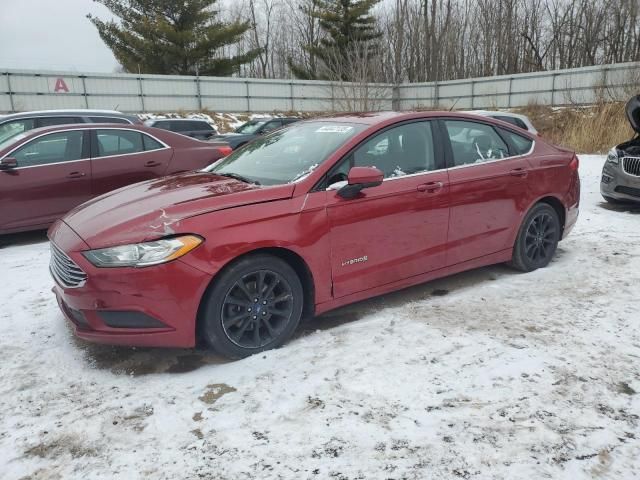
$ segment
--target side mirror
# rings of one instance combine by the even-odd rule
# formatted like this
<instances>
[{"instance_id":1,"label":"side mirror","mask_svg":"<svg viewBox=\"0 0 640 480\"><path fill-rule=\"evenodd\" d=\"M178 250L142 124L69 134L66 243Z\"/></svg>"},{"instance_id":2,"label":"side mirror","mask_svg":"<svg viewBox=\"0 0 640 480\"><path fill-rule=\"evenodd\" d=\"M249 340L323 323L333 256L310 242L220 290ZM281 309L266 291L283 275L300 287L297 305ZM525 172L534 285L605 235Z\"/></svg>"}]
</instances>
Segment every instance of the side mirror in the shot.
<instances>
[{"instance_id":1,"label":"side mirror","mask_svg":"<svg viewBox=\"0 0 640 480\"><path fill-rule=\"evenodd\" d=\"M338 195L345 199L354 198L364 189L381 185L383 181L384 175L382 171L375 167L354 167L349 170L347 181L347 184L338 190Z\"/></svg>"},{"instance_id":2,"label":"side mirror","mask_svg":"<svg viewBox=\"0 0 640 480\"><path fill-rule=\"evenodd\" d=\"M17 160L15 158L11 157L6 157L0 161L0 170L10 170L16 168L17 168L18 164Z\"/></svg>"}]
</instances>

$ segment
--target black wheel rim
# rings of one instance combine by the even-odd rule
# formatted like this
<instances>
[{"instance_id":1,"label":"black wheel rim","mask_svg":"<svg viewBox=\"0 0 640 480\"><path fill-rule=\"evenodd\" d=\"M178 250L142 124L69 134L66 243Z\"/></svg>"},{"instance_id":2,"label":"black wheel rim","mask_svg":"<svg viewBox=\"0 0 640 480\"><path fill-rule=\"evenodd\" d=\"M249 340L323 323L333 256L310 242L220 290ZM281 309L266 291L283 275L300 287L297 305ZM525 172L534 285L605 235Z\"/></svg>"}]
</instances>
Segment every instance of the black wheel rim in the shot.
<instances>
[{"instance_id":1,"label":"black wheel rim","mask_svg":"<svg viewBox=\"0 0 640 480\"><path fill-rule=\"evenodd\" d=\"M242 348L260 348L275 340L284 330L291 319L293 311L293 296L291 287L284 277L278 273L270 270L260 270L245 275L236 281L226 294L222 307L222 312L221 316L223 329L229 340Z\"/></svg>"},{"instance_id":2,"label":"black wheel rim","mask_svg":"<svg viewBox=\"0 0 640 480\"><path fill-rule=\"evenodd\" d=\"M525 254L528 260L536 264L542 263L548 260L552 254L557 240L557 228L553 218L550 214L545 212L537 215L531 220L526 231L525 242Z\"/></svg>"}]
</instances>

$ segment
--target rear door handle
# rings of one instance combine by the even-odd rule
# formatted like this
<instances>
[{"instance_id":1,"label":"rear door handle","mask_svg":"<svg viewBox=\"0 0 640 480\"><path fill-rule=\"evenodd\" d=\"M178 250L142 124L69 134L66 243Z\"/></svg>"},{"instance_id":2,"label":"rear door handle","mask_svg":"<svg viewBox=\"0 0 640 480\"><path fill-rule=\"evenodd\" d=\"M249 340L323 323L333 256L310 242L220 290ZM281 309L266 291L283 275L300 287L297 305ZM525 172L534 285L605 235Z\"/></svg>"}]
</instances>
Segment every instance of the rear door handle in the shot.
<instances>
[{"instance_id":1,"label":"rear door handle","mask_svg":"<svg viewBox=\"0 0 640 480\"><path fill-rule=\"evenodd\" d=\"M83 172L76 171L68 174L67 177L68 178L72 179L85 177L87 175Z\"/></svg>"},{"instance_id":2,"label":"rear door handle","mask_svg":"<svg viewBox=\"0 0 640 480\"><path fill-rule=\"evenodd\" d=\"M154 161L148 161L145 163L145 167L153 167L160 166L161 164L160 162Z\"/></svg>"},{"instance_id":3,"label":"rear door handle","mask_svg":"<svg viewBox=\"0 0 640 480\"><path fill-rule=\"evenodd\" d=\"M525 177L528 175L528 171L526 169L522 168L517 168L510 171L510 175L520 177Z\"/></svg>"},{"instance_id":4,"label":"rear door handle","mask_svg":"<svg viewBox=\"0 0 640 480\"><path fill-rule=\"evenodd\" d=\"M444 186L443 182L437 181L433 181L435 182L430 182L423 184L421 184L417 186L417 190L420 192L432 193L436 193L440 191Z\"/></svg>"}]
</instances>

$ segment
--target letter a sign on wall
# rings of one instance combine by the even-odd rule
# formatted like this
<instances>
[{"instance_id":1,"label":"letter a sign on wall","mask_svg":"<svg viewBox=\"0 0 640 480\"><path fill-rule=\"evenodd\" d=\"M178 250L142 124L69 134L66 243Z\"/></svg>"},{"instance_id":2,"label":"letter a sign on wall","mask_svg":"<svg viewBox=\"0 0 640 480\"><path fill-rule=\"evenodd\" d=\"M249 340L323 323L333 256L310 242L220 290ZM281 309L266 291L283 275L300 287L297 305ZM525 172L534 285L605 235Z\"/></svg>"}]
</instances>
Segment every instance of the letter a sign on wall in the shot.
<instances>
[{"instance_id":1,"label":"letter a sign on wall","mask_svg":"<svg viewBox=\"0 0 640 480\"><path fill-rule=\"evenodd\" d=\"M64 79L62 78L57 78L55 81L54 89L54 93L69 93L69 89Z\"/></svg>"}]
</instances>

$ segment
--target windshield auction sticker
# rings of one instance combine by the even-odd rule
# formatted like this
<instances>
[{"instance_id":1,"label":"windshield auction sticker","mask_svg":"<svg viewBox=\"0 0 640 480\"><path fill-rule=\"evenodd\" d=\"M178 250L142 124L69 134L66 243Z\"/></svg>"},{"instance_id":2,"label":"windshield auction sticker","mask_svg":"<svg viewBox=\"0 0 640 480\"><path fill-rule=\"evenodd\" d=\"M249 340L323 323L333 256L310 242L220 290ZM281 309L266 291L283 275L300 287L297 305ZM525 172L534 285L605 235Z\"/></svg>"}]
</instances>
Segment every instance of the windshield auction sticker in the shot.
<instances>
[{"instance_id":1,"label":"windshield auction sticker","mask_svg":"<svg viewBox=\"0 0 640 480\"><path fill-rule=\"evenodd\" d=\"M317 133L346 133L352 130L353 128L352 126L338 125L326 125L328 126L323 126L316 130Z\"/></svg>"}]
</instances>

